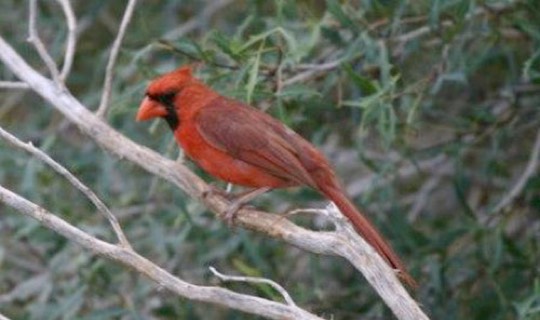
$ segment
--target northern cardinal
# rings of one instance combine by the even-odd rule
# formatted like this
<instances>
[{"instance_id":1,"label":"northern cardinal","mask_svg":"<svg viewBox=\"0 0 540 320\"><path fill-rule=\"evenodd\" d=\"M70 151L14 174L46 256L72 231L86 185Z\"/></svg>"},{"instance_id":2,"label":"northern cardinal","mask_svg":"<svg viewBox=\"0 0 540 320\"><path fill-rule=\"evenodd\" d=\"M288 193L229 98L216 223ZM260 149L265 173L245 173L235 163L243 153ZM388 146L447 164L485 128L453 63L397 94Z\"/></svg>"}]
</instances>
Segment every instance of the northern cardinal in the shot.
<instances>
[{"instance_id":1,"label":"northern cardinal","mask_svg":"<svg viewBox=\"0 0 540 320\"><path fill-rule=\"evenodd\" d=\"M356 208L347 196L326 158L310 143L280 122L263 112L238 101L222 96L194 77L189 66L185 66L154 79L149 85L136 117L138 121L160 117L166 120L179 144L190 158L211 175L227 182L256 189L252 194L259 194L273 188L279 188L295 186L307 186L313 188L335 203L340 210L351 222L359 234L395 269L402 280L411 286L415 285L414 279L409 275L403 263L371 223Z\"/></svg>"}]
</instances>

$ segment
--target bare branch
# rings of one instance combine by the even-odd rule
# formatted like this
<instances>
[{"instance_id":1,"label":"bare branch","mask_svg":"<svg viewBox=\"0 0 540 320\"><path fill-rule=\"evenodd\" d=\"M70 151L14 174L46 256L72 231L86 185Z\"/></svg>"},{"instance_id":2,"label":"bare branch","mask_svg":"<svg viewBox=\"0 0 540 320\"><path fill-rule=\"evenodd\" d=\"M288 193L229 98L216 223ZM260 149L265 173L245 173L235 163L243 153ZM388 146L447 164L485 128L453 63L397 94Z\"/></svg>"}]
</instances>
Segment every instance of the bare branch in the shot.
<instances>
[{"instance_id":1,"label":"bare branch","mask_svg":"<svg viewBox=\"0 0 540 320\"><path fill-rule=\"evenodd\" d=\"M9 81L0 81L0 88L9 89L29 89L29 88L28 84L24 83L25 82Z\"/></svg>"},{"instance_id":2,"label":"bare branch","mask_svg":"<svg viewBox=\"0 0 540 320\"><path fill-rule=\"evenodd\" d=\"M77 23L75 15L71 4L69 0L57 0L62 7L66 20L68 31L64 61L61 72L60 77L62 81L65 81L71 70L75 53L77 36Z\"/></svg>"},{"instance_id":3,"label":"bare branch","mask_svg":"<svg viewBox=\"0 0 540 320\"><path fill-rule=\"evenodd\" d=\"M121 245L127 248L131 248L129 243L116 218L108 208L89 187L85 185L64 167L51 158L46 153L35 147L31 142L25 143L23 142L0 127L0 137L13 146L21 149L29 153L44 162L61 175L86 196L107 219L111 225Z\"/></svg>"},{"instance_id":4,"label":"bare branch","mask_svg":"<svg viewBox=\"0 0 540 320\"><path fill-rule=\"evenodd\" d=\"M93 253L126 266L144 275L166 289L180 296L199 301L211 303L273 319L322 319L315 315L296 307L253 296L241 294L219 287L199 286L181 280L129 248L113 245L91 236L41 207L14 193L0 185L0 201L15 209L25 215L37 220L46 227L67 238Z\"/></svg>"},{"instance_id":5,"label":"bare branch","mask_svg":"<svg viewBox=\"0 0 540 320\"><path fill-rule=\"evenodd\" d=\"M121 44L123 40L125 32L130 21L136 5L137 0L129 0L124 13L119 29L117 36L113 44L109 58L106 68L106 72L104 81L104 85L101 99L99 107L96 113L99 118L105 118L108 110L112 87L113 74L114 68Z\"/></svg>"},{"instance_id":6,"label":"bare branch","mask_svg":"<svg viewBox=\"0 0 540 320\"><path fill-rule=\"evenodd\" d=\"M53 79L56 84L61 86L62 82L60 76L57 66L53 59L49 54L43 43L39 37L37 30L36 22L37 18L37 0L30 0L29 15L29 36L27 41L33 44L42 60L46 65Z\"/></svg>"},{"instance_id":7,"label":"bare branch","mask_svg":"<svg viewBox=\"0 0 540 320\"><path fill-rule=\"evenodd\" d=\"M319 73L333 69L339 66L343 61L343 59L339 59L321 64L302 65L302 68L307 70L297 74L294 76L282 82L282 87L288 86L299 82L303 82L308 79Z\"/></svg>"},{"instance_id":8,"label":"bare branch","mask_svg":"<svg viewBox=\"0 0 540 320\"><path fill-rule=\"evenodd\" d=\"M10 320L10 318L8 318L5 316L1 314L0 315L0 320Z\"/></svg>"},{"instance_id":9,"label":"bare branch","mask_svg":"<svg viewBox=\"0 0 540 320\"><path fill-rule=\"evenodd\" d=\"M539 164L540 152L540 130L538 130L535 142L532 148L531 155L529 159L528 163L523 173L516 182L512 188L500 201L494 208L492 211L497 212L503 209L513 202L514 200L522 191L530 177L536 173L536 170Z\"/></svg>"},{"instance_id":10,"label":"bare branch","mask_svg":"<svg viewBox=\"0 0 540 320\"><path fill-rule=\"evenodd\" d=\"M52 82L38 73L25 62L1 36L0 39L0 59L17 77L26 82L58 111L104 149L140 166L149 172L174 184L192 197L204 202L207 207L222 218L229 207L229 202L216 193L202 197L209 188L207 184L183 165L173 160L167 159L147 148L139 145L117 132L92 113L67 91L57 91ZM394 291L400 295L387 292L385 286L391 283L401 286L393 272L365 241L358 241L359 237L345 237L335 232L316 232L307 230L296 225L290 221L276 215L246 208L239 211L236 220L240 226L280 239L305 250L320 254L338 255L348 259L360 272L365 272L371 262L367 257L376 256L387 268L368 272L365 276L396 316L400 319L428 319L403 287ZM381 270L388 271L385 275ZM389 288L395 289L392 284Z\"/></svg>"},{"instance_id":11,"label":"bare branch","mask_svg":"<svg viewBox=\"0 0 540 320\"><path fill-rule=\"evenodd\" d=\"M250 283L257 283L257 284L261 283L270 285L272 287L282 295L287 304L291 306L296 307L296 305L291 297L287 291L280 285L274 281L264 278L257 277L235 276L231 276L225 275L217 271L214 267L210 266L209 268L212 273L216 276L223 281L245 282Z\"/></svg>"}]
</instances>

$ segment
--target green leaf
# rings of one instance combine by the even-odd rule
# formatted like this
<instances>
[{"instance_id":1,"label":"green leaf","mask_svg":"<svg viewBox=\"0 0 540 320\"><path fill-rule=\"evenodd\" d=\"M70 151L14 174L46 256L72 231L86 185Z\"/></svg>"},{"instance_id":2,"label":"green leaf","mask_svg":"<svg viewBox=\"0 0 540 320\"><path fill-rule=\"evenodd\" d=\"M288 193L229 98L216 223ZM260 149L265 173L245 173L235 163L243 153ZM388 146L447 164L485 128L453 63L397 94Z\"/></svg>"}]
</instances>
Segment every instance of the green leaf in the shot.
<instances>
[{"instance_id":1,"label":"green leaf","mask_svg":"<svg viewBox=\"0 0 540 320\"><path fill-rule=\"evenodd\" d=\"M358 89L362 92L362 94L366 96L371 95L377 92L377 89L373 82L367 78L366 78L359 74L354 71L350 64L346 63L347 64L343 64L343 68L349 77L354 83Z\"/></svg>"},{"instance_id":2,"label":"green leaf","mask_svg":"<svg viewBox=\"0 0 540 320\"><path fill-rule=\"evenodd\" d=\"M523 69L522 74L525 79L530 81L532 80L536 80L540 79L540 49L539 49L527 59L523 65Z\"/></svg>"},{"instance_id":3,"label":"green leaf","mask_svg":"<svg viewBox=\"0 0 540 320\"><path fill-rule=\"evenodd\" d=\"M285 98L305 98L318 97L322 97L322 94L318 91L315 90L311 87L299 84L288 86L287 86L277 94L278 97Z\"/></svg>"},{"instance_id":4,"label":"green leaf","mask_svg":"<svg viewBox=\"0 0 540 320\"><path fill-rule=\"evenodd\" d=\"M335 45L339 46L343 46L344 45L344 41L341 36L338 30L335 29L328 26L322 26L321 28L321 32L324 37L325 38L329 40Z\"/></svg>"},{"instance_id":5,"label":"green leaf","mask_svg":"<svg viewBox=\"0 0 540 320\"><path fill-rule=\"evenodd\" d=\"M358 27L356 25L353 21L343 10L341 5L338 1L334 0L327 0L327 6L328 10L342 25L355 31L359 31Z\"/></svg>"},{"instance_id":6,"label":"green leaf","mask_svg":"<svg viewBox=\"0 0 540 320\"><path fill-rule=\"evenodd\" d=\"M248 104L251 103L252 97L255 87L256 86L259 73L260 61L261 57L261 53L264 47L264 42L262 42L259 47L257 54L253 60L252 65L252 66L249 71L249 76L248 81L246 85L246 100Z\"/></svg>"},{"instance_id":7,"label":"green leaf","mask_svg":"<svg viewBox=\"0 0 540 320\"><path fill-rule=\"evenodd\" d=\"M195 42L187 38L181 38L174 42L175 47L179 49L181 51L186 53L187 54L200 59L203 59L203 51L202 49L197 42Z\"/></svg>"},{"instance_id":8,"label":"green leaf","mask_svg":"<svg viewBox=\"0 0 540 320\"><path fill-rule=\"evenodd\" d=\"M245 55L241 54L242 50L242 44L238 41L227 37L220 32L216 31L211 34L210 39L217 45L220 50L234 60L239 61L245 59Z\"/></svg>"}]
</instances>

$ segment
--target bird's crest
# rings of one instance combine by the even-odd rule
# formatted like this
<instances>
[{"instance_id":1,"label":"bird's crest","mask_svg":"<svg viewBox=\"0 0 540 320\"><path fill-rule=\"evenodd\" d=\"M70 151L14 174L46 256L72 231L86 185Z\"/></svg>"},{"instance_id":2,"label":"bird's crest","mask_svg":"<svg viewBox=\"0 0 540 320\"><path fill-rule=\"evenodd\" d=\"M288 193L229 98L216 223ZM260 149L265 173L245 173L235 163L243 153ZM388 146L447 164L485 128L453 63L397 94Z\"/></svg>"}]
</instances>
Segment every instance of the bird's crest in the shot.
<instances>
[{"instance_id":1,"label":"bird's crest","mask_svg":"<svg viewBox=\"0 0 540 320\"><path fill-rule=\"evenodd\" d=\"M192 74L192 70L194 66L190 65L184 65L184 66L163 75L152 81L148 87L147 92L148 96L158 96L166 94L173 94L178 92L187 84L195 80L196 81Z\"/></svg>"}]
</instances>

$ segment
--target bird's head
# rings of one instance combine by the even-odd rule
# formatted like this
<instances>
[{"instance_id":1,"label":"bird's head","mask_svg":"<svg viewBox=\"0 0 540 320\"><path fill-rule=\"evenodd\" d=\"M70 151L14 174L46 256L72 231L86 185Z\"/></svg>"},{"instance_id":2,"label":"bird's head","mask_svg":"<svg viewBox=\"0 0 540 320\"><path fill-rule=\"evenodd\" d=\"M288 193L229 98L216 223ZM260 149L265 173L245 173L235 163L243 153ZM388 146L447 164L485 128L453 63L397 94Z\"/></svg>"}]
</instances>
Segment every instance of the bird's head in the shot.
<instances>
[{"instance_id":1,"label":"bird's head","mask_svg":"<svg viewBox=\"0 0 540 320\"><path fill-rule=\"evenodd\" d=\"M195 80L192 75L192 71L191 66L183 66L173 71L165 74L153 80L148 87L146 91L145 96L139 108L136 118L137 121L143 121L158 117L164 118L174 130L178 125L178 114L176 108L175 100L177 96L187 84Z\"/></svg>"}]
</instances>

